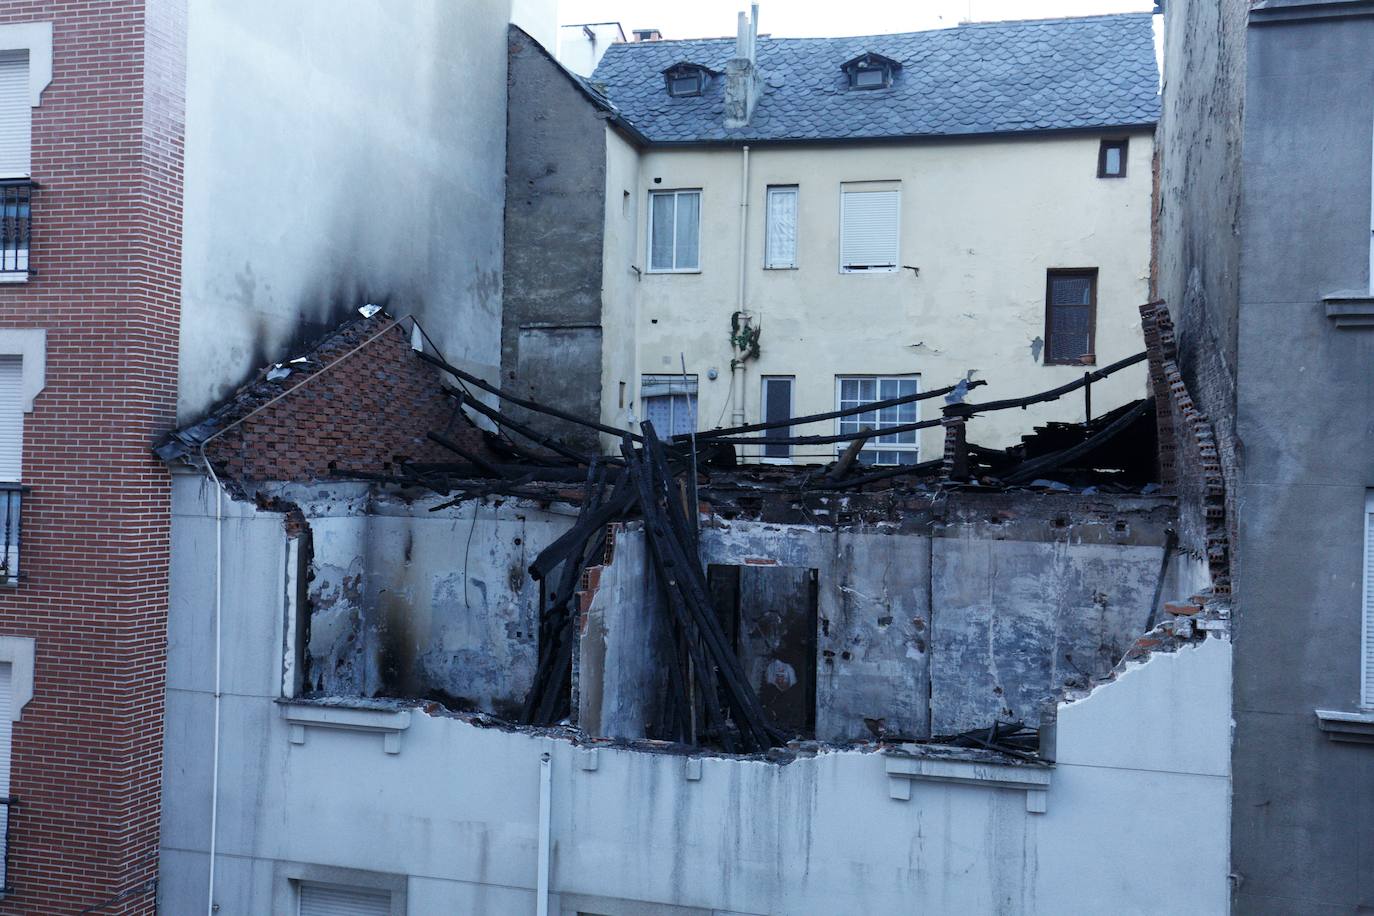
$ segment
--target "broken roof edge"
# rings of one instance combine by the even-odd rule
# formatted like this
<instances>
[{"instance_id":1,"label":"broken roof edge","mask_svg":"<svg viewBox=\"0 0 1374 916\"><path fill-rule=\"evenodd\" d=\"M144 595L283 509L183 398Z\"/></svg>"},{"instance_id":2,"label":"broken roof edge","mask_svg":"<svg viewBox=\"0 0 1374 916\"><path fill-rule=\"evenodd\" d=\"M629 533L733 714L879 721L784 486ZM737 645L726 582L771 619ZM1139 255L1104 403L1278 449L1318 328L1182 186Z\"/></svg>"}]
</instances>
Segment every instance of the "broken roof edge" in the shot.
<instances>
[{"instance_id":1,"label":"broken roof edge","mask_svg":"<svg viewBox=\"0 0 1374 916\"><path fill-rule=\"evenodd\" d=\"M289 395L348 356L394 329L405 330L401 326L408 321L417 326L413 317L396 319L379 307L368 304L359 309L361 315L348 320L304 347L302 355L259 368L254 375L203 413L197 421L168 432L162 442L152 449L153 454L166 463L190 460L193 453L201 452L209 442L267 406ZM362 341L344 352L323 361L314 358L334 344ZM374 328L375 333L358 333Z\"/></svg>"},{"instance_id":2,"label":"broken roof edge","mask_svg":"<svg viewBox=\"0 0 1374 916\"><path fill-rule=\"evenodd\" d=\"M546 48L535 38L518 25L510 23L508 27L508 33L517 33L525 39L577 89L585 98L606 115L607 122L625 137L635 143L644 146L650 145L650 140L632 123L623 114L617 106L588 79L580 76L566 67Z\"/></svg>"}]
</instances>

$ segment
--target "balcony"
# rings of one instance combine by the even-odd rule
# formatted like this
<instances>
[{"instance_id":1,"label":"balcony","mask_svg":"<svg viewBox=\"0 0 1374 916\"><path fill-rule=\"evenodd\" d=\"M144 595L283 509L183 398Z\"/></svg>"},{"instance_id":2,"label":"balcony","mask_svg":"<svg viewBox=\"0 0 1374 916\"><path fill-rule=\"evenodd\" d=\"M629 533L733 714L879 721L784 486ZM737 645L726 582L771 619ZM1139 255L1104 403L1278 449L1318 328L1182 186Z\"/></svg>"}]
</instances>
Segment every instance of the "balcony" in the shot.
<instances>
[{"instance_id":1,"label":"balcony","mask_svg":"<svg viewBox=\"0 0 1374 916\"><path fill-rule=\"evenodd\" d=\"M21 282L28 279L31 236L31 203L34 186L29 179L2 179L0 183L0 282Z\"/></svg>"},{"instance_id":2,"label":"balcony","mask_svg":"<svg viewBox=\"0 0 1374 916\"><path fill-rule=\"evenodd\" d=\"M15 584L21 577L20 562L22 498L28 489L20 484L11 482L0 482L0 586Z\"/></svg>"}]
</instances>

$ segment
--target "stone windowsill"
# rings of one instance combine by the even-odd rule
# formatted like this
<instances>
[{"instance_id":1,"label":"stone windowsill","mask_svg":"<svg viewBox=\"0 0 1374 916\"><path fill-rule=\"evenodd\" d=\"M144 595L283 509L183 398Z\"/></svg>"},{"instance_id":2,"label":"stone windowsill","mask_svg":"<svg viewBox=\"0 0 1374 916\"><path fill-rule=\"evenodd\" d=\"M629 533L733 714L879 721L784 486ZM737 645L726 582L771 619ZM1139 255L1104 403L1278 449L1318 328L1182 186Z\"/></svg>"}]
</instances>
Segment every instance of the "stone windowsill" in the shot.
<instances>
[{"instance_id":1,"label":"stone windowsill","mask_svg":"<svg viewBox=\"0 0 1374 916\"><path fill-rule=\"evenodd\" d=\"M930 753L935 749L917 745L889 751L884 755L890 798L906 801L911 798L911 784L915 781L943 782L997 788L1019 789L1026 791L1026 811L1033 813L1044 813L1047 809L1047 798L1053 765L1003 762L1008 758L989 753Z\"/></svg>"},{"instance_id":2,"label":"stone windowsill","mask_svg":"<svg viewBox=\"0 0 1374 916\"><path fill-rule=\"evenodd\" d=\"M29 280L29 276L28 272L0 272L0 284L17 283L24 283Z\"/></svg>"},{"instance_id":3,"label":"stone windowsill","mask_svg":"<svg viewBox=\"0 0 1374 916\"><path fill-rule=\"evenodd\" d=\"M281 701L281 713L290 730L289 739L292 744L304 745L308 728L319 728L372 733L380 733L383 737L383 748L387 754L399 754L401 734L410 727L411 715L409 710L355 706L347 706Z\"/></svg>"},{"instance_id":4,"label":"stone windowsill","mask_svg":"<svg viewBox=\"0 0 1374 916\"><path fill-rule=\"evenodd\" d=\"M1353 712L1315 709L1320 729L1325 732L1331 741L1374 744L1374 711Z\"/></svg>"},{"instance_id":5,"label":"stone windowsill","mask_svg":"<svg viewBox=\"0 0 1374 916\"><path fill-rule=\"evenodd\" d=\"M1374 293L1362 291L1330 293L1322 298L1327 317L1332 320L1337 328L1351 328L1374 327Z\"/></svg>"}]
</instances>

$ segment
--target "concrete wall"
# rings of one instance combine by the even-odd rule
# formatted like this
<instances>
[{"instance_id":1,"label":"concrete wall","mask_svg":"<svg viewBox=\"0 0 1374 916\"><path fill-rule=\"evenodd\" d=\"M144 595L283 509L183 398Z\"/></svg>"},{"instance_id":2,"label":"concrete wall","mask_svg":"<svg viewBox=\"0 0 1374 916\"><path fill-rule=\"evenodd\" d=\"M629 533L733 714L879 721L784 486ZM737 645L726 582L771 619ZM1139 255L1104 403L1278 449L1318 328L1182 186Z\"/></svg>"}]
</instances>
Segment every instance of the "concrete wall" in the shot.
<instances>
[{"instance_id":1,"label":"concrete wall","mask_svg":"<svg viewBox=\"0 0 1374 916\"><path fill-rule=\"evenodd\" d=\"M283 545L281 516L226 502L224 529L224 667L216 901L223 916L292 911L290 876L316 866L334 866L336 880L391 874L407 892L410 914L532 912L537 863L540 755L551 755L551 913L626 913L635 902L659 912L713 913L1221 913L1225 908L1229 644L1219 640L1149 659L1059 712L1057 755L1042 814L1028 812L1026 791L993 786L979 764L951 763L971 784L890 777L891 757L857 751L829 752L783 765L756 760L701 757L699 771L682 756L603 746L593 753L561 739L488 727L414 708L392 755L378 733L305 726L295 744L279 696ZM160 893L161 912L195 913L205 906L208 872L213 670L214 492L190 477L177 483ZM1161 874L1156 856L1186 851L1186 865ZM396 712L377 709L357 713L380 724ZM910 800L891 797L904 785Z\"/></svg>"},{"instance_id":2,"label":"concrete wall","mask_svg":"<svg viewBox=\"0 0 1374 916\"><path fill-rule=\"evenodd\" d=\"M434 513L428 507L369 495L366 485L344 484L327 487L286 487L276 494L300 506L312 532L313 560L309 572L309 643L303 654L302 692L314 696L434 698L455 709L481 710L517 720L536 668L539 588L525 570L535 555L572 525L572 516L470 502Z\"/></svg>"},{"instance_id":3,"label":"concrete wall","mask_svg":"<svg viewBox=\"0 0 1374 916\"><path fill-rule=\"evenodd\" d=\"M432 0L401 5L373 0L276 3L260 0L213 0L191 4L189 12L179 418L191 421L267 362L285 357L366 302L383 303L397 315L416 314L449 360L494 377L499 360L506 49L510 0L474 0L459 5Z\"/></svg>"},{"instance_id":4,"label":"concrete wall","mask_svg":"<svg viewBox=\"0 0 1374 916\"><path fill-rule=\"evenodd\" d=\"M1161 548L1135 536L1134 543L1086 543L1075 534L1036 540L971 536L957 529L933 538L877 528L834 530L737 521L703 530L702 547L706 563L815 569L818 573L816 737L823 741L871 740L877 732L920 737L951 734L1005 720L1039 725L1044 703L1061 691L1107 674L1146 627L1160 570ZM579 681L582 728L590 733L623 738L641 738L659 710L657 699L663 690L662 631L648 628L666 613L645 589L643 532L633 527L618 536L615 561L605 570L583 632ZM1161 591L1166 600L1180 594L1178 576L1190 567L1180 563Z\"/></svg>"},{"instance_id":5,"label":"concrete wall","mask_svg":"<svg viewBox=\"0 0 1374 916\"><path fill-rule=\"evenodd\" d=\"M605 130L606 153L605 226L602 274L602 318L603 328L601 421L619 428L630 428L640 375L638 342L641 331L638 295L643 258L640 252L637 228L647 204L647 197L640 193L640 156L638 150L618 133L607 126ZM620 443L603 434L603 448L616 454Z\"/></svg>"},{"instance_id":6,"label":"concrete wall","mask_svg":"<svg viewBox=\"0 0 1374 916\"><path fill-rule=\"evenodd\" d=\"M1164 20L1164 80L1158 141L1161 149L1156 294L1167 302L1177 329L1180 368L1195 402L1211 421L1229 493L1228 509L1234 510L1239 458L1235 427L1235 398L1239 317L1241 185L1246 66L1245 41L1247 0L1170 0ZM1206 548L1201 506L1191 496L1193 488L1184 486L1180 534L1186 548L1201 553ZM1198 468L1184 467L1184 474L1198 474Z\"/></svg>"},{"instance_id":7,"label":"concrete wall","mask_svg":"<svg viewBox=\"0 0 1374 916\"><path fill-rule=\"evenodd\" d=\"M1150 255L1151 137L1137 132L1130 141L1127 179L1096 179L1099 136L927 142L907 145L755 147L751 152L745 301L762 326L761 357L749 363L744 387L747 419L758 420L762 375L796 375L796 415L834 410L838 374L919 374L925 389L953 384L968 373L991 384L977 393L985 398L1030 394L1081 376L1082 368L1042 365L1047 268L1099 267L1096 361L1101 366L1143 349L1137 306L1147 298ZM737 150L649 149L639 163L639 205L646 208L650 189L703 188L700 274L645 274L638 286L640 369L644 373L679 372L680 352L700 381L700 426L710 429L728 408L730 380L729 318L737 306L741 153ZM839 194L842 181L901 180L901 263L921 268L880 274L842 274L839 270ZM799 184L799 269L763 270L764 203L767 185ZM969 426L970 440L1003 447L1044 420L1083 421L1082 398L1071 398L1037 408L982 417ZM1144 368L1132 368L1093 388L1094 410L1099 413L1144 394ZM646 219L640 218L634 264L643 269L647 260ZM943 434L935 428L922 436L923 457L939 455ZM833 422L794 432L833 433ZM923 403L921 419L937 416L937 406ZM825 446L799 452L833 454ZM715 382L705 379L709 368L719 370Z\"/></svg>"},{"instance_id":8,"label":"concrete wall","mask_svg":"<svg viewBox=\"0 0 1374 916\"><path fill-rule=\"evenodd\" d=\"M606 129L597 109L544 49L514 28L509 39L507 173L504 270L505 284L501 358L503 385L527 397L593 420L600 413L602 332L602 242L607 218L606 203L598 192L606 186L607 166ZM513 417L570 442L595 448L596 434L568 423L513 407Z\"/></svg>"},{"instance_id":9,"label":"concrete wall","mask_svg":"<svg viewBox=\"0 0 1374 916\"><path fill-rule=\"evenodd\" d=\"M1369 746L1332 743L1319 728L1313 709L1359 709L1363 527L1366 492L1374 485L1374 431L1368 422L1374 397L1374 339L1369 328L1339 329L1327 315L1323 297L1351 289L1369 301L1371 130L1374 125L1374 3L1338 3L1331 9L1273 2L1252 13L1248 32L1239 302L1237 431L1246 448L1241 489L1235 695L1236 736L1233 853L1238 880L1235 910L1245 913L1336 913L1374 907L1374 787Z\"/></svg>"}]
</instances>

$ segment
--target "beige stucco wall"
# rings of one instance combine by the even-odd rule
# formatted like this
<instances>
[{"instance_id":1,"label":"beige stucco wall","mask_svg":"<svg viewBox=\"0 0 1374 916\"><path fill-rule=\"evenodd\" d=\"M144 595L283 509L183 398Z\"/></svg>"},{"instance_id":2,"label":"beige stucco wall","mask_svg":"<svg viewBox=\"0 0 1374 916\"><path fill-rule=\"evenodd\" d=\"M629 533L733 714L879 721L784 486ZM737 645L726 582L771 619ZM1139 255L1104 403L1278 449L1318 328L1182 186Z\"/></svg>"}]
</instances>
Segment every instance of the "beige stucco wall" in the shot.
<instances>
[{"instance_id":1,"label":"beige stucco wall","mask_svg":"<svg viewBox=\"0 0 1374 916\"><path fill-rule=\"evenodd\" d=\"M606 130L606 183L605 204L606 224L603 249L602 308L602 422L618 428L633 428L630 423L632 400L637 397L638 361L637 295L640 283L635 269L643 259L639 256L637 227L647 204L647 194L640 193L640 157L636 148L608 126ZM614 453L620 445L611 436L603 436L603 446Z\"/></svg>"},{"instance_id":2,"label":"beige stucco wall","mask_svg":"<svg viewBox=\"0 0 1374 916\"><path fill-rule=\"evenodd\" d=\"M762 375L795 375L795 415L833 410L836 374L920 374L922 390L952 384L969 373L990 383L972 398L986 400L1030 394L1080 377L1082 368L1042 365L1038 343L1043 336L1046 269L1098 267L1097 365L1101 366L1144 349L1136 307L1147 299L1150 254L1151 136L1141 131L1130 138L1127 179L1097 179L1098 135L827 146L757 147L751 151L745 302L762 327L760 359L749 363L744 385L747 421L759 419ZM701 272L692 274L644 274L634 285L640 372L678 372L680 352L700 381L700 428L728 423L731 379L728 328L737 297L740 150L736 149L653 149L640 154L634 266L647 266L645 214L650 189L702 188ZM880 274L842 274L838 266L840 184L865 180L901 181L901 263L921 268ZM799 184L799 267L794 270L763 270L763 206L767 185ZM1045 420L1083 421L1084 400L1078 394L1035 409L987 415L970 424L970 441L1002 447ZM1094 415L1143 395L1146 381L1142 365L1093 386ZM623 186L611 178L609 220L618 232L625 228L618 211ZM942 435L938 427L922 434L921 458L939 457ZM625 276L612 259L621 256L608 231L607 279ZM832 420L798 431L819 435L835 431ZM938 417L937 400L922 403L921 419ZM833 446L813 446L797 452L833 454ZM608 305L608 320L626 305ZM622 332L608 323L607 341Z\"/></svg>"}]
</instances>

